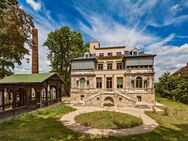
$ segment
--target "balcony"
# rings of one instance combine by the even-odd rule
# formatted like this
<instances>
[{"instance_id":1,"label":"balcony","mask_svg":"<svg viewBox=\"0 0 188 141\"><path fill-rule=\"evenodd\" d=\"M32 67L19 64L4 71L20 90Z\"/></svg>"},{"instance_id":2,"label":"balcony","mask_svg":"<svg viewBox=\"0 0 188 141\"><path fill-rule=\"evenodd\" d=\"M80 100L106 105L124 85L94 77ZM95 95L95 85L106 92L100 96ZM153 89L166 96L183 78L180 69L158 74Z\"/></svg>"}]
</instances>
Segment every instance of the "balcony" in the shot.
<instances>
[{"instance_id":1,"label":"balcony","mask_svg":"<svg viewBox=\"0 0 188 141\"><path fill-rule=\"evenodd\" d=\"M101 92L102 93L115 93L113 92L117 91L123 94L124 93L143 93L154 92L154 88L126 88L118 89L108 88L104 89L96 88L71 88L71 92L75 93L79 93L81 92L93 94Z\"/></svg>"}]
</instances>

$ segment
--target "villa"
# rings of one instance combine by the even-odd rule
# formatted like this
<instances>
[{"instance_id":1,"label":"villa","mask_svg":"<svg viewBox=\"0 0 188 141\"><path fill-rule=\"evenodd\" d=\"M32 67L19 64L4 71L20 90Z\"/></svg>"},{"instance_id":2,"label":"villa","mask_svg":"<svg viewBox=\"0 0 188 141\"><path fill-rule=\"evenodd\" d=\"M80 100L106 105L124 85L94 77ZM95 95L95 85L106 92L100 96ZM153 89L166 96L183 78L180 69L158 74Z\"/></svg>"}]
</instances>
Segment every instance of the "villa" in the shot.
<instances>
[{"instance_id":1,"label":"villa","mask_svg":"<svg viewBox=\"0 0 188 141\"><path fill-rule=\"evenodd\" d=\"M147 54L137 48L127 51L125 46L101 47L99 41L90 42L89 52L86 52L83 57L76 58L72 60L71 67L71 99L85 105L100 106L110 105L121 106L128 106L133 107L140 103L146 103L151 104L155 102L154 79L154 58L156 55L151 54Z\"/></svg>"}]
</instances>

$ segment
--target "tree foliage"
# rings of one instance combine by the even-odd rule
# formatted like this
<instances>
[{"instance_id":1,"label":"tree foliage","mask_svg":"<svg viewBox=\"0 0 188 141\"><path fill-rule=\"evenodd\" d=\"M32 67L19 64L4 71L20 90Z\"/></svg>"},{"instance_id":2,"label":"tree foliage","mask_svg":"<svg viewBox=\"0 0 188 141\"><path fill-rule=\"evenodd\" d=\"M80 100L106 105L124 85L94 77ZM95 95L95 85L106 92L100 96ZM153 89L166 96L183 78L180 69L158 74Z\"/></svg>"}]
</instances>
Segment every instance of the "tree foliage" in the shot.
<instances>
[{"instance_id":1,"label":"tree foliage","mask_svg":"<svg viewBox=\"0 0 188 141\"><path fill-rule=\"evenodd\" d=\"M85 51L87 51L88 47L88 44L83 45L83 41L81 33L76 32L71 30L70 29L67 25L48 34L48 38L47 39L44 43L44 46L47 46L49 50L48 56L47 56L51 63L52 72L53 71L58 72L61 77L63 78L66 83L65 91L69 94L70 86L70 78L71 68L70 70L71 64L71 59L72 59L76 57L82 56Z\"/></svg>"},{"instance_id":2,"label":"tree foliage","mask_svg":"<svg viewBox=\"0 0 188 141\"><path fill-rule=\"evenodd\" d=\"M155 84L155 88L156 92L157 95L163 97L170 99L177 100L175 101L180 101L184 103L188 104L188 74L184 74L178 77L170 75L170 73L169 72L165 72L159 79L159 82Z\"/></svg>"},{"instance_id":3,"label":"tree foliage","mask_svg":"<svg viewBox=\"0 0 188 141\"><path fill-rule=\"evenodd\" d=\"M31 38L32 29L34 26L32 21L32 17L25 13L19 6L17 0L1 0L0 3L0 78L2 78L6 76L6 75L10 75L13 68L14 68L16 62L19 65L21 65L21 59L23 59L24 55L29 53L28 49L26 49L24 45L25 43L29 45L30 47L32 44Z\"/></svg>"}]
</instances>

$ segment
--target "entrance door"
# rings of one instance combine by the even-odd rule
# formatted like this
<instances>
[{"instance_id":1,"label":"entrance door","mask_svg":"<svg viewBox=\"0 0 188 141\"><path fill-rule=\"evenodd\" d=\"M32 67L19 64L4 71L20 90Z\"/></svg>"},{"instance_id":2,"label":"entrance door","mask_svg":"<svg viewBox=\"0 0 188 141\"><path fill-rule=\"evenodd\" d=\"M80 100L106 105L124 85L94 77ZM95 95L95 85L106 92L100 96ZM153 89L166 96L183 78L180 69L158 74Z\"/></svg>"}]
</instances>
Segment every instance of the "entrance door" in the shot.
<instances>
[{"instance_id":1,"label":"entrance door","mask_svg":"<svg viewBox=\"0 0 188 141\"><path fill-rule=\"evenodd\" d=\"M112 88L112 77L107 77L106 82L106 88L109 90L113 89Z\"/></svg>"}]
</instances>

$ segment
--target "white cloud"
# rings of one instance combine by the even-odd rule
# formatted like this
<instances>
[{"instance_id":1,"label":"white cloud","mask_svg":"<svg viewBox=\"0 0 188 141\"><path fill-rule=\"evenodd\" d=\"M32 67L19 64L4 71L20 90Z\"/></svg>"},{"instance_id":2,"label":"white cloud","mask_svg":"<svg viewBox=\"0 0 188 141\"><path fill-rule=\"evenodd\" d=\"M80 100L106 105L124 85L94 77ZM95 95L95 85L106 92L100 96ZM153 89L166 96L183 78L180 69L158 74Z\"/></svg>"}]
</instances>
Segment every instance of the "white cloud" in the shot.
<instances>
[{"instance_id":1,"label":"white cloud","mask_svg":"<svg viewBox=\"0 0 188 141\"><path fill-rule=\"evenodd\" d=\"M160 75L161 76L164 72L168 71L172 73L176 71L185 65L188 61L187 57L188 51L188 44L184 44L180 46L170 46L164 45L168 42L172 40L175 36L173 33L166 38L159 42L154 43L147 47L146 48L148 51L148 53L157 54L157 57L155 57L155 68L156 76L155 74L156 81Z\"/></svg>"},{"instance_id":2,"label":"white cloud","mask_svg":"<svg viewBox=\"0 0 188 141\"><path fill-rule=\"evenodd\" d=\"M136 28L131 28L127 26L123 25L111 20L111 21L106 20L109 18L103 18L98 16L94 16L90 15L91 16L87 17L88 21L91 25L91 27L89 27L83 23L81 21L80 23L80 27L82 31L95 40L100 40L101 44L105 46L114 45L125 45L129 48L133 47L137 47L140 48L148 44L150 44L158 40L158 37L148 33L144 33L144 26L142 29L138 30Z\"/></svg>"},{"instance_id":3,"label":"white cloud","mask_svg":"<svg viewBox=\"0 0 188 141\"><path fill-rule=\"evenodd\" d=\"M39 11L41 8L41 3L39 2L34 1L36 0L26 0L26 1L35 11Z\"/></svg>"},{"instance_id":4,"label":"white cloud","mask_svg":"<svg viewBox=\"0 0 188 141\"><path fill-rule=\"evenodd\" d=\"M35 26L38 30L38 38L39 56L39 71L42 72L49 72L50 68L50 63L47 59L48 49L47 47L43 47L43 44L46 39L47 39L48 33L49 33L57 28L58 28L59 23L58 23L53 20L52 19L50 15L50 11L49 10L45 10L46 15L42 16L40 14L36 14L36 12L28 9L23 9L28 11L26 12L28 13L33 17L35 24ZM30 55L26 55L22 61L22 65L20 66L17 65L14 70L15 73L31 73L31 61L32 63L31 54L31 49L29 49L30 51ZM27 58L29 58L29 63L27 62Z\"/></svg>"}]
</instances>

